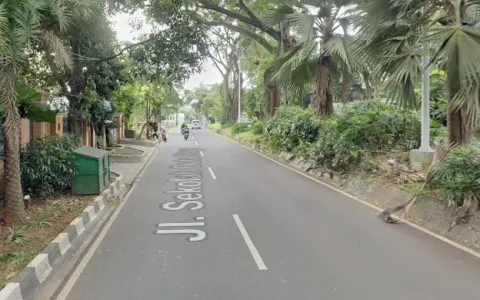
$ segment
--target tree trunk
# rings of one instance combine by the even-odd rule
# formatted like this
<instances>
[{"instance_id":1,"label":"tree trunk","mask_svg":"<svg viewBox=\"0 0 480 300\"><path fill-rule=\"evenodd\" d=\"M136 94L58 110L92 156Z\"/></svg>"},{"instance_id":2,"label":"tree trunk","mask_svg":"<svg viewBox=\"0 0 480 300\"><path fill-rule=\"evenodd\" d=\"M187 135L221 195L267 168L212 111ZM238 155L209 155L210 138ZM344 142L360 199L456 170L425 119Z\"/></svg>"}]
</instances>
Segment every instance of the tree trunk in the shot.
<instances>
[{"instance_id":1,"label":"tree trunk","mask_svg":"<svg viewBox=\"0 0 480 300\"><path fill-rule=\"evenodd\" d=\"M16 95L14 81L9 78L5 78L10 74L3 74L4 86L2 93L2 98L4 106L4 120L2 128L4 137L4 176L5 188L4 211L3 219L6 225L10 225L14 222L22 219L25 213L21 180L20 159L20 135L21 119L16 104Z\"/></svg>"},{"instance_id":2,"label":"tree trunk","mask_svg":"<svg viewBox=\"0 0 480 300\"><path fill-rule=\"evenodd\" d=\"M346 66L344 66L344 69L342 77L342 86L340 94L340 98L346 100L350 98L350 75Z\"/></svg>"},{"instance_id":3,"label":"tree trunk","mask_svg":"<svg viewBox=\"0 0 480 300\"><path fill-rule=\"evenodd\" d=\"M238 122L238 115L239 105L241 105L241 96L242 92L241 88L241 84L239 84L239 75L240 77L240 83L243 83L243 79L239 73L235 74L238 75L234 79L234 94L233 99L234 99L232 112L235 122Z\"/></svg>"},{"instance_id":4,"label":"tree trunk","mask_svg":"<svg viewBox=\"0 0 480 300\"><path fill-rule=\"evenodd\" d=\"M460 145L466 142L468 136L465 124L464 116L463 115L461 109L456 111L452 111L448 110L447 121L448 139L449 143L455 145Z\"/></svg>"},{"instance_id":5,"label":"tree trunk","mask_svg":"<svg viewBox=\"0 0 480 300\"><path fill-rule=\"evenodd\" d=\"M467 141L468 136L467 131L467 125L466 119L463 112L461 108L455 111L451 106L451 104L456 94L456 91L452 90L451 86L455 83L449 80L456 80L456 78L447 78L447 87L446 85L448 105L447 118L448 143L455 145L460 145Z\"/></svg>"},{"instance_id":6,"label":"tree trunk","mask_svg":"<svg viewBox=\"0 0 480 300\"><path fill-rule=\"evenodd\" d=\"M319 64L316 71L316 92L314 105L316 114L319 116L330 116L333 112L333 99L332 95L330 91L331 81L331 75L329 70L331 63L331 57L327 55L328 56L322 56L319 60Z\"/></svg>"},{"instance_id":7,"label":"tree trunk","mask_svg":"<svg viewBox=\"0 0 480 300\"><path fill-rule=\"evenodd\" d=\"M373 93L373 89L371 85L370 86L370 81L369 74L366 72L365 71L362 75L366 90L366 95L365 95L367 100L371 100Z\"/></svg>"},{"instance_id":8,"label":"tree trunk","mask_svg":"<svg viewBox=\"0 0 480 300\"><path fill-rule=\"evenodd\" d=\"M69 102L69 107L68 112L67 123L68 129L67 127L68 132L77 136L82 136L82 120L81 103L77 97L73 95L68 95L67 98Z\"/></svg>"},{"instance_id":9,"label":"tree trunk","mask_svg":"<svg viewBox=\"0 0 480 300\"><path fill-rule=\"evenodd\" d=\"M267 71L265 74L264 82L265 82L265 93L266 110L268 115L270 116L274 116L278 107L280 106L281 100L281 95L280 88L273 81L273 73Z\"/></svg>"},{"instance_id":10,"label":"tree trunk","mask_svg":"<svg viewBox=\"0 0 480 300\"><path fill-rule=\"evenodd\" d=\"M237 116L239 100L238 94L239 96L238 72L233 76L234 82L233 97L232 110L231 115L232 113L234 123L237 123L238 121L236 116Z\"/></svg>"},{"instance_id":11,"label":"tree trunk","mask_svg":"<svg viewBox=\"0 0 480 300\"><path fill-rule=\"evenodd\" d=\"M234 116L233 111L234 107L233 102L234 104L234 94L233 97L230 93L230 87L229 82L230 72L227 72L227 74L223 76L223 85L224 107L224 118L223 123L230 124L234 123Z\"/></svg>"}]
</instances>

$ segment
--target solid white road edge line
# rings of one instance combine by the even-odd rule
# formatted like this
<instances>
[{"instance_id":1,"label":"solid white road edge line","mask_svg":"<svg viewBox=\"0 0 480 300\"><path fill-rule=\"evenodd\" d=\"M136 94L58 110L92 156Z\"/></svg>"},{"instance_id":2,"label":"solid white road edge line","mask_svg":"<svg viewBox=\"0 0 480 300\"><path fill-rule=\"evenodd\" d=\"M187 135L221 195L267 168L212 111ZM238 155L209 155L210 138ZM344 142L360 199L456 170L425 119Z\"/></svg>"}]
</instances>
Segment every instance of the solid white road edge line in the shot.
<instances>
[{"instance_id":1,"label":"solid white road edge line","mask_svg":"<svg viewBox=\"0 0 480 300\"><path fill-rule=\"evenodd\" d=\"M125 196L123 200L119 205L100 233L97 238L93 243L77 267L68 280L55 300L65 300L85 268L93 255L96 251L99 246L108 232L113 223L116 219L123 208L125 204L128 200L130 196L137 186L137 182L135 182ZM143 168L142 172L149 167L154 157L157 153L160 148L160 145L155 151L150 158L149 162Z\"/></svg>"},{"instance_id":2,"label":"solid white road edge line","mask_svg":"<svg viewBox=\"0 0 480 300\"><path fill-rule=\"evenodd\" d=\"M243 238L244 238L245 242L255 261L259 270L264 271L262 270L267 270L267 268L264 262L254 244L244 226L240 218L237 214L234 214L233 217L236 224Z\"/></svg>"},{"instance_id":3,"label":"solid white road edge line","mask_svg":"<svg viewBox=\"0 0 480 300\"><path fill-rule=\"evenodd\" d=\"M213 179L217 179L217 178L214 173L212 169L209 167L208 168L208 169Z\"/></svg>"},{"instance_id":4,"label":"solid white road edge line","mask_svg":"<svg viewBox=\"0 0 480 300\"><path fill-rule=\"evenodd\" d=\"M299 171L264 154L246 146L239 143L229 138L217 133L213 133L216 135L251 151L273 162L298 174L316 182L347 197L365 205L379 212L384 210L370 203L360 199L331 185ZM472 255L480 259L480 253L477 252L454 241L447 238L429 230L416 224L404 219L402 223L406 224L435 238L436 238L448 244Z\"/></svg>"},{"instance_id":5,"label":"solid white road edge line","mask_svg":"<svg viewBox=\"0 0 480 300\"><path fill-rule=\"evenodd\" d=\"M204 154L201 150L199 151L201 156L204 156Z\"/></svg>"}]
</instances>

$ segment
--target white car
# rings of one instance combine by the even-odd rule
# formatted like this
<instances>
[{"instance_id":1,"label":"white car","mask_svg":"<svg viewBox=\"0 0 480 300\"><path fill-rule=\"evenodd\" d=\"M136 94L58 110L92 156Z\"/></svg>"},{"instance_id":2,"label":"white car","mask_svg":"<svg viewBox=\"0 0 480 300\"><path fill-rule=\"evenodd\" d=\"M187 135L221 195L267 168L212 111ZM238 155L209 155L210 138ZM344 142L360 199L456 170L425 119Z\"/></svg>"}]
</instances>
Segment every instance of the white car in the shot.
<instances>
[{"instance_id":1,"label":"white car","mask_svg":"<svg viewBox=\"0 0 480 300\"><path fill-rule=\"evenodd\" d=\"M191 129L201 129L201 127L202 129L201 124L199 120L193 120L191 124Z\"/></svg>"}]
</instances>

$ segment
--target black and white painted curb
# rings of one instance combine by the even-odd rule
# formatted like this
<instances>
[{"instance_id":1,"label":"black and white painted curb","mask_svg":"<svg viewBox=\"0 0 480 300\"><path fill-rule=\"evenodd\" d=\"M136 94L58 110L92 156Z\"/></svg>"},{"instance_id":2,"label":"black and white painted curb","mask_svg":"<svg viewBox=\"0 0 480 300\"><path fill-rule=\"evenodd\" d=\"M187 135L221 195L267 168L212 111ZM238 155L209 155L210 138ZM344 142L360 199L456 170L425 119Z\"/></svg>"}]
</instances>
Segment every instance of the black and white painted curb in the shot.
<instances>
[{"instance_id":1,"label":"black and white painted curb","mask_svg":"<svg viewBox=\"0 0 480 300\"><path fill-rule=\"evenodd\" d=\"M81 213L79 217L72 221L69 226L54 239L41 253L36 256L18 276L3 289L0 292L0 300L28 300L32 299L34 294L42 285L63 260L77 238L85 231L85 228L100 216L108 206L109 199L113 197L122 197L126 191L126 186L121 184L122 180L121 174Z\"/></svg>"}]
</instances>

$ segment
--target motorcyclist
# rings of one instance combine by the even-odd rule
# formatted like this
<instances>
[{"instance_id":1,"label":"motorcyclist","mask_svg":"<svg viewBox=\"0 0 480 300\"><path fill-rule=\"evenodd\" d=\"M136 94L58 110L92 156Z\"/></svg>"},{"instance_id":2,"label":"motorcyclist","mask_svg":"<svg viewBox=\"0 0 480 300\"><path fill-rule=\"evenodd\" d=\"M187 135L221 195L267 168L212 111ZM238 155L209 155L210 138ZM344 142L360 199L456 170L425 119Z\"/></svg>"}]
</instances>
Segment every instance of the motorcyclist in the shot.
<instances>
[{"instance_id":1,"label":"motorcyclist","mask_svg":"<svg viewBox=\"0 0 480 300\"><path fill-rule=\"evenodd\" d=\"M188 130L188 127L184 122L181 126L181 133L183 134L184 133L184 129L187 128Z\"/></svg>"}]
</instances>

